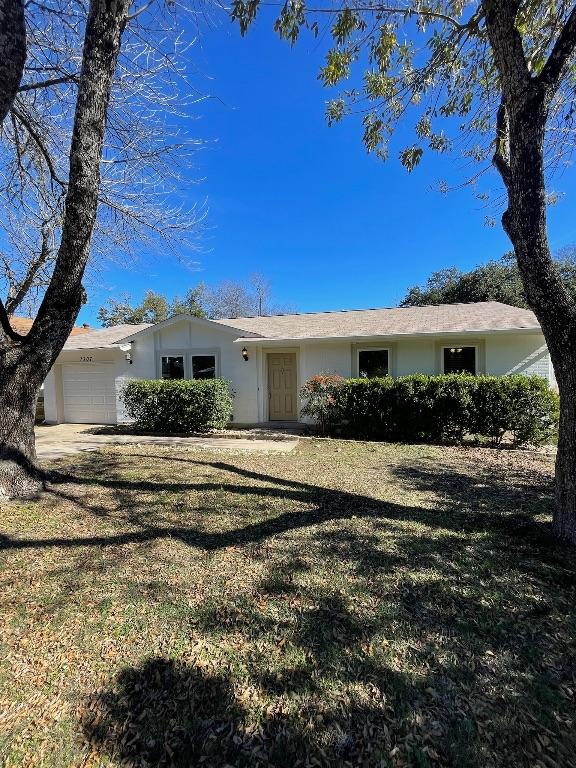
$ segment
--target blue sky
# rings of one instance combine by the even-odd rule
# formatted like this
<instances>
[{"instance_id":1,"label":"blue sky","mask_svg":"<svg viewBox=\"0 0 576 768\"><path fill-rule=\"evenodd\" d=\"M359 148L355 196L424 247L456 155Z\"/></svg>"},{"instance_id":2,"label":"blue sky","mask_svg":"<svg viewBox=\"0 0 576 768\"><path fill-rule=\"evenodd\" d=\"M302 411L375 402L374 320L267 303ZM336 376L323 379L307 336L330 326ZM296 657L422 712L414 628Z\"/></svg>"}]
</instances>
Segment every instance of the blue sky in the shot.
<instances>
[{"instance_id":1,"label":"blue sky","mask_svg":"<svg viewBox=\"0 0 576 768\"><path fill-rule=\"evenodd\" d=\"M329 94L316 79L323 56L322 44L305 35L293 49L274 35L271 16L265 13L243 39L235 26L222 17L219 23L203 26L193 54L198 71L194 78L198 89L215 97L198 105L198 119L192 126L193 134L207 143L197 155L197 175L204 180L184 191L189 203L208 201L207 229L200 242L199 271L193 271L171 256L159 252L129 270L109 265L99 279L100 287L91 286L89 302L82 310L78 321L96 325L96 311L106 298L129 292L137 301L148 287L172 296L201 280L212 284L224 279L246 279L251 272L261 272L271 280L275 300L303 311L389 306L398 304L409 286L422 282L433 271L453 264L466 269L502 254L510 245L499 225L491 229L484 224L486 214L499 216L498 210L485 210L467 189L443 196L432 188L440 178L455 182L466 179L454 155L427 156L411 175L397 161L398 149L413 142L406 126L392 141L390 161L383 163L364 151L360 125L354 118L328 129L324 117L324 104ZM555 180L555 188L567 194L550 212L549 226L551 246L556 249L576 242L576 220L573 214L572 173ZM494 174L490 183L497 190L499 182Z\"/></svg>"}]
</instances>

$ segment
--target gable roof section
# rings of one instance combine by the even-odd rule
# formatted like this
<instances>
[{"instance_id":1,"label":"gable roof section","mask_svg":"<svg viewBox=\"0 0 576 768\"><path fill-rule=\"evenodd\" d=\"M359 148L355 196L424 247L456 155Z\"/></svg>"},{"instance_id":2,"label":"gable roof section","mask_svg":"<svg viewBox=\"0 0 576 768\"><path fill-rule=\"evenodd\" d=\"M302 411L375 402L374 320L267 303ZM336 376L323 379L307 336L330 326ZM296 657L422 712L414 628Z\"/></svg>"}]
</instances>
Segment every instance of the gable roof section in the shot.
<instances>
[{"instance_id":1,"label":"gable roof section","mask_svg":"<svg viewBox=\"0 0 576 768\"><path fill-rule=\"evenodd\" d=\"M476 303L343 311L277 315L216 320L212 322L224 324L233 324L244 331L242 339L255 335L266 339L293 340L438 334L477 333L520 330L541 330L538 322L532 311L496 302L480 302Z\"/></svg>"},{"instance_id":2,"label":"gable roof section","mask_svg":"<svg viewBox=\"0 0 576 768\"><path fill-rule=\"evenodd\" d=\"M92 330L82 335L81 339L69 338L63 350L71 350L93 348L104 348L118 345L124 341L131 341L151 331L157 331L186 319L199 327L205 326L214 328L214 321L185 314L180 314L156 324L122 324L102 329ZM239 327L231 326L232 321L222 321L217 324L224 331L228 331L235 339L239 336L253 336L258 335Z\"/></svg>"},{"instance_id":3,"label":"gable roof section","mask_svg":"<svg viewBox=\"0 0 576 768\"><path fill-rule=\"evenodd\" d=\"M136 325L126 324L122 324L103 329L89 330L85 333L69 338L64 346L64 350L90 349L102 348L114 346L120 343L123 339L130 338L135 334L150 327L150 324L142 324Z\"/></svg>"},{"instance_id":4,"label":"gable roof section","mask_svg":"<svg viewBox=\"0 0 576 768\"><path fill-rule=\"evenodd\" d=\"M132 329L132 333L126 333L119 341L125 339L126 341L135 339L140 335L146 334L152 331L154 332L159 331L174 324L185 320L200 327L204 326L214 328L216 323L224 331L228 332L235 337L241 336L258 336L258 334L249 331L245 331L242 327L233 325L234 319L218 321L198 317L184 313L171 317L166 320L153 324L115 326L112 328L119 328Z\"/></svg>"}]
</instances>

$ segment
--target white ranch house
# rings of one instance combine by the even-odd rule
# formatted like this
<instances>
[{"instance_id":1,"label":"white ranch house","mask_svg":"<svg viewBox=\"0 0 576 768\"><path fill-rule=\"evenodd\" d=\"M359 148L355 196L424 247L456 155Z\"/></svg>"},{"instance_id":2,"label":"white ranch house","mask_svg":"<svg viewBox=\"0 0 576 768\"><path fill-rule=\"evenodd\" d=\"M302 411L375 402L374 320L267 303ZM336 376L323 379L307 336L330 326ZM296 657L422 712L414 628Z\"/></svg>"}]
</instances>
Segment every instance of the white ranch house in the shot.
<instances>
[{"instance_id":1,"label":"white ranch house","mask_svg":"<svg viewBox=\"0 0 576 768\"><path fill-rule=\"evenodd\" d=\"M121 325L106 329L89 331L70 338L45 382L45 412L48 423L116 423L125 421L119 392L126 378L199 378L222 377L229 380L235 394L233 421L238 424L299 421L299 388L311 375L332 371L346 377L423 373L432 374L459 371L500 375L516 373L541 375L555 388L554 372L540 326L532 312L496 302L418 307L293 314L214 320L179 315L156 325Z\"/></svg>"}]
</instances>

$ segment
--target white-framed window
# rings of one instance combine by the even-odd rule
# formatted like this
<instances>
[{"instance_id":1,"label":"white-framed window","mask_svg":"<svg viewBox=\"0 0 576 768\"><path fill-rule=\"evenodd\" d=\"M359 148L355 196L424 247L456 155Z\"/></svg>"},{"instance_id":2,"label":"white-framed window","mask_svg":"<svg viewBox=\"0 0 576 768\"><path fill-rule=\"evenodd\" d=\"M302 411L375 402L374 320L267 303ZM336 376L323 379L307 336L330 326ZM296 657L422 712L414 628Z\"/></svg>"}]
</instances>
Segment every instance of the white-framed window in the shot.
<instances>
[{"instance_id":1,"label":"white-framed window","mask_svg":"<svg viewBox=\"0 0 576 768\"><path fill-rule=\"evenodd\" d=\"M361 378L375 378L385 376L389 374L390 366L390 352L388 348L366 348L357 350L358 376Z\"/></svg>"},{"instance_id":2,"label":"white-framed window","mask_svg":"<svg viewBox=\"0 0 576 768\"><path fill-rule=\"evenodd\" d=\"M159 371L161 379L214 379L218 374L218 354L216 350L194 352L176 350L168 352L161 353L159 359Z\"/></svg>"},{"instance_id":3,"label":"white-framed window","mask_svg":"<svg viewBox=\"0 0 576 768\"><path fill-rule=\"evenodd\" d=\"M476 375L477 371L477 346L453 345L455 346L444 346L442 350L442 371L444 374L465 373Z\"/></svg>"},{"instance_id":4,"label":"white-framed window","mask_svg":"<svg viewBox=\"0 0 576 768\"><path fill-rule=\"evenodd\" d=\"M185 379L184 359L184 355L161 355L161 379Z\"/></svg>"}]
</instances>

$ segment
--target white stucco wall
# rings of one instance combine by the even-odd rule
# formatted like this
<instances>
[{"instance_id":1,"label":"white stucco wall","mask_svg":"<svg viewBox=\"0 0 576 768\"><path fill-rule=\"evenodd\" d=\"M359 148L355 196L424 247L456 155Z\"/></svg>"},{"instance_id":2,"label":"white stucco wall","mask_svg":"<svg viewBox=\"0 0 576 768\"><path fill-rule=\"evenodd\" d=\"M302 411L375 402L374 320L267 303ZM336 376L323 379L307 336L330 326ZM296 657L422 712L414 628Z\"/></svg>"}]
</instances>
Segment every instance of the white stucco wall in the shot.
<instances>
[{"instance_id":1,"label":"white stucco wall","mask_svg":"<svg viewBox=\"0 0 576 768\"><path fill-rule=\"evenodd\" d=\"M530 375L534 374L539 375L550 381L550 359L543 335L539 334L508 334L488 337L486 341L486 364L487 372L495 375L518 374Z\"/></svg>"},{"instance_id":2,"label":"white stucco wall","mask_svg":"<svg viewBox=\"0 0 576 768\"><path fill-rule=\"evenodd\" d=\"M301 364L300 377L303 383L312 376L319 373L335 373L345 377L351 377L351 343L334 343L312 343L301 345L300 350L300 360Z\"/></svg>"},{"instance_id":3,"label":"white stucco wall","mask_svg":"<svg viewBox=\"0 0 576 768\"><path fill-rule=\"evenodd\" d=\"M392 368L391 373L395 376L402 376L417 373L432 374L436 373L436 361L434 340L426 339L427 340L417 341L408 340L398 342L395 346L392 357Z\"/></svg>"},{"instance_id":4,"label":"white stucco wall","mask_svg":"<svg viewBox=\"0 0 576 768\"><path fill-rule=\"evenodd\" d=\"M56 366L53 366L45 380L44 385L44 404L45 420L49 423L56 423L58 419L56 393Z\"/></svg>"},{"instance_id":5,"label":"white stucco wall","mask_svg":"<svg viewBox=\"0 0 576 768\"><path fill-rule=\"evenodd\" d=\"M301 348L301 373L304 381L311 376L320 372L338 373L344 376L357 376L357 351L364 348L388 348L390 352L390 373L394 376L402 376L415 373L438 374L442 372L441 359L443 346L462 345L475 345L478 351L478 372L496 375L519 373L527 375L537 374L550 381L550 366L548 352L542 334L503 334L490 336L458 337L434 337L422 339L398 339L380 342L371 341L348 343L308 343Z\"/></svg>"}]
</instances>

